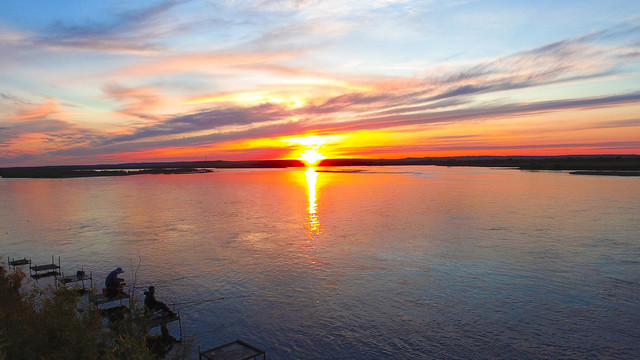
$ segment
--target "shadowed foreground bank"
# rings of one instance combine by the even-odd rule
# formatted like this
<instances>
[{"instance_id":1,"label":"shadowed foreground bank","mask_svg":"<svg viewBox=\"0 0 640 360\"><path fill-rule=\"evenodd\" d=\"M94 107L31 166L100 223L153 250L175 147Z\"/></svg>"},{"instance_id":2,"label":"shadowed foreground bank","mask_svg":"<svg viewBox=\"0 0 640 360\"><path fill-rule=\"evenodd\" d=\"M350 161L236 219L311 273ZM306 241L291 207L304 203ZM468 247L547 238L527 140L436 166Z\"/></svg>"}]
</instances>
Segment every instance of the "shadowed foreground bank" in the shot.
<instances>
[{"instance_id":1,"label":"shadowed foreground bank","mask_svg":"<svg viewBox=\"0 0 640 360\"><path fill-rule=\"evenodd\" d=\"M563 156L541 157L532 156L516 157L495 157L485 156L463 157L387 159L326 159L319 162L318 166L326 167L345 166L414 166L425 165L448 166L503 167L525 170L557 170L572 171L572 174L593 175L640 176L640 155L613 155L609 156L593 155L584 156ZM275 168L302 167L306 166L304 162L296 160L218 161L174 162L142 163L132 163L109 165L25 167L0 168L0 177L7 178L57 178L103 176L123 176L145 174L182 174L210 172L212 168Z\"/></svg>"},{"instance_id":2,"label":"shadowed foreground bank","mask_svg":"<svg viewBox=\"0 0 640 360\"><path fill-rule=\"evenodd\" d=\"M192 339L167 346L160 335L152 335L148 323L148 316L133 298L129 303L131 307L121 313L121 317L111 318L107 321L103 316L104 311L91 303L79 292L64 286L24 287L23 282L26 276L19 268L10 272L0 265L0 360L63 359L137 359L142 360L171 359L176 360L187 359L194 349Z\"/></svg>"}]
</instances>

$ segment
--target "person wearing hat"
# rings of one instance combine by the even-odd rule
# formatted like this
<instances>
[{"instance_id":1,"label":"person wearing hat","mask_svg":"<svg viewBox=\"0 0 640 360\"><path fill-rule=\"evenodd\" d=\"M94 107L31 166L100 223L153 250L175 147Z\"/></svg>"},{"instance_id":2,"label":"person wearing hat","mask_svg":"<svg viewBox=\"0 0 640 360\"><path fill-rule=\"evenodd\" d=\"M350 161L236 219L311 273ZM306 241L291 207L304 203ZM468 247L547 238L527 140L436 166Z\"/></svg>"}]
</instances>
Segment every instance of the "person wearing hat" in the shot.
<instances>
[{"instance_id":1,"label":"person wearing hat","mask_svg":"<svg viewBox=\"0 0 640 360\"><path fill-rule=\"evenodd\" d=\"M109 273L105 281L106 292L107 296L113 297L114 296L123 294L122 289L123 286L127 284L124 283L124 279L118 277L118 275L124 273L124 271L121 267L117 267L116 269Z\"/></svg>"}]
</instances>

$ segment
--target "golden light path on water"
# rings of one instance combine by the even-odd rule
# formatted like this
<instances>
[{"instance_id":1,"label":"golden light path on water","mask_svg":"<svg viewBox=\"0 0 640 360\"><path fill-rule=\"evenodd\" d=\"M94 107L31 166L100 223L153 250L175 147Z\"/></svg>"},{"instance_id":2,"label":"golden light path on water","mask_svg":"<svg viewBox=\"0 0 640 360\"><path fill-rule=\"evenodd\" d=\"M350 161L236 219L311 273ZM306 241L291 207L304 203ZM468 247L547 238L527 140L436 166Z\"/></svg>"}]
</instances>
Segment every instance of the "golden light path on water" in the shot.
<instances>
[{"instance_id":1,"label":"golden light path on water","mask_svg":"<svg viewBox=\"0 0 640 360\"><path fill-rule=\"evenodd\" d=\"M319 220L317 214L317 201L316 194L317 178L318 174L313 167L309 167L305 173L307 183L308 195L308 221L309 235L310 239L312 236L321 232L321 228Z\"/></svg>"}]
</instances>

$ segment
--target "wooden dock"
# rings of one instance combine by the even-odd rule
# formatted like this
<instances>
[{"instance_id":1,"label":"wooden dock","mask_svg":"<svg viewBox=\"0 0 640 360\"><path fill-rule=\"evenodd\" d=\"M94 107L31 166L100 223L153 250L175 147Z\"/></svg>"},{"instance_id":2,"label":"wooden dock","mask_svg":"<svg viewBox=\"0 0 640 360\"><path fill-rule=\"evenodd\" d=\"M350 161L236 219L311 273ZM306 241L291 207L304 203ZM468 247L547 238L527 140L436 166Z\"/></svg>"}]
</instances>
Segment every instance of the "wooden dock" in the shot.
<instances>
[{"instance_id":1,"label":"wooden dock","mask_svg":"<svg viewBox=\"0 0 640 360\"><path fill-rule=\"evenodd\" d=\"M92 280L92 275L85 275L87 274L82 275L76 274L77 275L63 276L58 280L58 281L65 284L75 282L81 282L87 280Z\"/></svg>"},{"instance_id":2,"label":"wooden dock","mask_svg":"<svg viewBox=\"0 0 640 360\"><path fill-rule=\"evenodd\" d=\"M87 291L85 284L85 280L90 282L90 289L93 289L92 274L90 271L88 275L83 269L75 273L77 274L73 275L65 276L63 272L62 277L56 279L63 284L75 283L80 282L82 285L82 289L79 289L80 292L83 293Z\"/></svg>"},{"instance_id":3,"label":"wooden dock","mask_svg":"<svg viewBox=\"0 0 640 360\"><path fill-rule=\"evenodd\" d=\"M60 257L58 264L55 264L53 255L51 264L39 265L33 265L29 267L30 271L30 276L36 280L45 277L53 276L56 277L61 275L60 270Z\"/></svg>"},{"instance_id":4,"label":"wooden dock","mask_svg":"<svg viewBox=\"0 0 640 360\"><path fill-rule=\"evenodd\" d=\"M18 266L29 265L31 264L31 260L26 258L26 257L22 259L10 259L8 256L7 261L9 266L14 268Z\"/></svg>"},{"instance_id":5,"label":"wooden dock","mask_svg":"<svg viewBox=\"0 0 640 360\"><path fill-rule=\"evenodd\" d=\"M169 315L165 316L159 315L156 312L148 321L149 328L155 328L153 327L163 326L169 323L176 321L180 321L180 315L178 314Z\"/></svg>"},{"instance_id":6,"label":"wooden dock","mask_svg":"<svg viewBox=\"0 0 640 360\"><path fill-rule=\"evenodd\" d=\"M214 360L240 360L255 359L259 356L262 356L262 359L266 359L266 351L261 349L242 340L238 339L238 340L203 351L199 351L199 359Z\"/></svg>"},{"instance_id":7,"label":"wooden dock","mask_svg":"<svg viewBox=\"0 0 640 360\"><path fill-rule=\"evenodd\" d=\"M122 293L114 296L109 296L109 297L104 294L97 294L93 296L91 296L90 300L94 305L98 306L104 304L109 304L115 302L119 302L121 305L123 300L129 300L130 296L130 295L126 293Z\"/></svg>"}]
</instances>

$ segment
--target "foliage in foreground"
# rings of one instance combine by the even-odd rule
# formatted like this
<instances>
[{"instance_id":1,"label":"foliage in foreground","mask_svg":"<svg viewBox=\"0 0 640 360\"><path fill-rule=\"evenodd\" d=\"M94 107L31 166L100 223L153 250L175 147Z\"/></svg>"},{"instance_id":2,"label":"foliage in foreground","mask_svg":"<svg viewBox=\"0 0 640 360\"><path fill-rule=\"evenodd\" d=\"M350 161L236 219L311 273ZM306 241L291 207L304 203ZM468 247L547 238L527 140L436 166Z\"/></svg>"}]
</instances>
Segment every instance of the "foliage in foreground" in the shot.
<instances>
[{"instance_id":1,"label":"foliage in foreground","mask_svg":"<svg viewBox=\"0 0 640 360\"><path fill-rule=\"evenodd\" d=\"M109 321L104 319L100 310L77 292L64 286L40 288L34 287L26 291L21 288L25 275L19 268L10 273L0 266L0 360L13 359L154 359L162 358L186 359L191 350L191 340L173 346L159 335L152 336L147 326L147 315L133 298L130 307L112 315Z\"/></svg>"}]
</instances>

